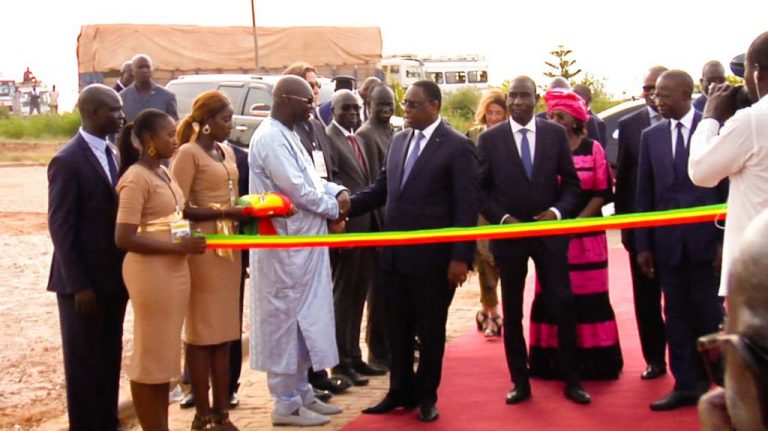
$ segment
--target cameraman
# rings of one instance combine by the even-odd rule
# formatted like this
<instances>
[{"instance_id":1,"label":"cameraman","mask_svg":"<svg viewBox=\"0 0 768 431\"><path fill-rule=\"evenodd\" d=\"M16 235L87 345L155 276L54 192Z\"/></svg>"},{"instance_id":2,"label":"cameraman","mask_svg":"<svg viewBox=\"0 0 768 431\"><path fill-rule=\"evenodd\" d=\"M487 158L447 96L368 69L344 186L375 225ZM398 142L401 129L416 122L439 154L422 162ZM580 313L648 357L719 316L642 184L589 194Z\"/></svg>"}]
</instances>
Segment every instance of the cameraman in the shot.
<instances>
[{"instance_id":1,"label":"cameraman","mask_svg":"<svg viewBox=\"0 0 768 431\"><path fill-rule=\"evenodd\" d=\"M756 38L749 47L744 67L744 87L752 106L735 111L738 106L749 104L740 102L743 87L729 84L721 84L711 88L701 121L691 139L689 161L689 175L694 184L705 187L712 187L725 177L730 177L728 205L728 219L725 230L724 248L720 289L720 295L725 297L730 263L745 228L763 209L768 208L768 96L768 31Z\"/></svg>"}]
</instances>

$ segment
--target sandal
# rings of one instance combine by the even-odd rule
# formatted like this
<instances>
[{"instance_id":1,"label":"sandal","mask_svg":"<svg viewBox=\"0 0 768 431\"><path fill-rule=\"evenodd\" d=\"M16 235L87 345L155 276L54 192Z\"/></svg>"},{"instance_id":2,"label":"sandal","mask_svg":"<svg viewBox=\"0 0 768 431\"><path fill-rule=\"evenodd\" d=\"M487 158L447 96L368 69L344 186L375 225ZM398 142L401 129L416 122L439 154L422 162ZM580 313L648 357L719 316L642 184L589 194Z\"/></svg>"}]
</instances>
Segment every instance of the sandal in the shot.
<instances>
[{"instance_id":1,"label":"sandal","mask_svg":"<svg viewBox=\"0 0 768 431\"><path fill-rule=\"evenodd\" d=\"M193 431L210 430L214 430L214 425L212 421L212 416L200 416L197 414L195 414L190 430Z\"/></svg>"},{"instance_id":2,"label":"sandal","mask_svg":"<svg viewBox=\"0 0 768 431\"><path fill-rule=\"evenodd\" d=\"M480 331L484 331L488 320L490 316L481 310L477 312L476 316L476 320L477 330Z\"/></svg>"},{"instance_id":3,"label":"sandal","mask_svg":"<svg viewBox=\"0 0 768 431\"><path fill-rule=\"evenodd\" d=\"M239 431L239 429L233 424L229 418L229 415L227 411L223 411L219 412L214 410L211 415L214 426L213 430L230 431Z\"/></svg>"},{"instance_id":4,"label":"sandal","mask_svg":"<svg viewBox=\"0 0 768 431\"><path fill-rule=\"evenodd\" d=\"M503 327L503 321L502 316L498 315L493 317L489 318L484 327L484 335L489 338L494 337L499 337L502 335Z\"/></svg>"}]
</instances>

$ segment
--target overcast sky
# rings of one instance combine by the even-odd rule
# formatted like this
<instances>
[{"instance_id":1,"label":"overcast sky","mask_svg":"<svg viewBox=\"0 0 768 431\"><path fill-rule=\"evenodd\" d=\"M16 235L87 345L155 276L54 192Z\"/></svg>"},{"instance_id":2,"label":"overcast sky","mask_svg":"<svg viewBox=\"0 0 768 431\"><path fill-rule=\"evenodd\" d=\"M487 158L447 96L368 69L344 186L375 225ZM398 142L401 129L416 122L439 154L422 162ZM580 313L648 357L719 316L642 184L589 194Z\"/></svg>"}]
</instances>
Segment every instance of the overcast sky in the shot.
<instances>
[{"instance_id":1,"label":"overcast sky","mask_svg":"<svg viewBox=\"0 0 768 431\"><path fill-rule=\"evenodd\" d=\"M490 82L496 84L521 73L543 82L544 62L550 58L548 52L562 44L574 51L572 57L583 70L607 81L607 88L618 97L638 94L642 76L647 68L656 64L686 70L698 81L702 64L713 59L726 63L737 53L744 52L755 37L768 29L766 0L749 0L732 3L702 0L576 1L476 1L392 0L385 2L355 1L255 0L258 26L380 26L386 54L407 53L439 55L484 54L490 65ZM77 88L76 40L81 25L117 23L218 25L251 25L250 0L133 0L129 1L89 0L3 0L0 36L2 51L0 75L19 80L27 65L41 79L50 84L56 84L63 93L62 109L71 110Z\"/></svg>"}]
</instances>

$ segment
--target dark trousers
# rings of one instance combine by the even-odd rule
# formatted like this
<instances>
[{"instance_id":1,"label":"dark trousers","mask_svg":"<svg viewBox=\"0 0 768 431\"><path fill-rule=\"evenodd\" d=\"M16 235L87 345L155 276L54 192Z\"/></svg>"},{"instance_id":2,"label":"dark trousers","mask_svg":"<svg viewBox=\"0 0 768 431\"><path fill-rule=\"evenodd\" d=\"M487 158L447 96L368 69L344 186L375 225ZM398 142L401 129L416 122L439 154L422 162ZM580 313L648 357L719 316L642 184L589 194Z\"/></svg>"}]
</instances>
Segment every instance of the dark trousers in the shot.
<instances>
[{"instance_id":1,"label":"dark trousers","mask_svg":"<svg viewBox=\"0 0 768 431\"><path fill-rule=\"evenodd\" d=\"M89 316L79 313L75 309L74 295L64 294L57 294L64 361L69 429L73 431L107 431L119 429L118 410L117 412L122 349L123 322L126 310L127 296L123 294L107 295L96 295L99 311L98 316Z\"/></svg>"},{"instance_id":2,"label":"dark trousers","mask_svg":"<svg viewBox=\"0 0 768 431\"><path fill-rule=\"evenodd\" d=\"M367 299L367 307L368 317L366 331L366 342L369 352L368 357L368 361L380 365L384 365L389 367L390 359L390 351L387 338L387 328L389 320L389 313L386 307L386 290L380 277L377 277L375 282L369 292Z\"/></svg>"},{"instance_id":3,"label":"dark trousers","mask_svg":"<svg viewBox=\"0 0 768 431\"><path fill-rule=\"evenodd\" d=\"M578 381L573 364L575 348L575 323L574 300L571 288L567 256L567 252L570 239L566 237L516 239L512 245L507 245L503 256L494 256L501 278L502 305L504 316L504 340L508 369L515 385L524 387L529 385L528 374L528 358L522 323L523 313L523 294L528 268L528 259L533 258L541 288L541 299L554 316L559 316L558 327L558 358L560 373L567 385Z\"/></svg>"},{"instance_id":4,"label":"dark trousers","mask_svg":"<svg viewBox=\"0 0 768 431\"><path fill-rule=\"evenodd\" d=\"M339 250L333 269L333 285L336 338L339 353L340 367L350 367L357 363L362 362L362 356L360 348L360 330L366 297L376 281L378 264L376 249L368 247Z\"/></svg>"},{"instance_id":5,"label":"dark trousers","mask_svg":"<svg viewBox=\"0 0 768 431\"><path fill-rule=\"evenodd\" d=\"M629 249L630 268L632 277L635 314L643 356L647 364L651 365L664 366L666 362L665 354L666 344L665 325L662 317L661 300L661 289L658 278L649 278L644 275L637 262L637 252L633 249Z\"/></svg>"},{"instance_id":6,"label":"dark trousers","mask_svg":"<svg viewBox=\"0 0 768 431\"><path fill-rule=\"evenodd\" d=\"M718 296L719 277L716 276L711 262L684 262L678 265L671 266L656 262L656 267L665 299L664 311L666 320L666 330L670 354L670 368L675 380L675 390L701 390L708 379L696 349L696 340L700 336L716 332L723 316L722 304Z\"/></svg>"},{"instance_id":7,"label":"dark trousers","mask_svg":"<svg viewBox=\"0 0 768 431\"><path fill-rule=\"evenodd\" d=\"M437 403L437 390L441 379L442 363L445 345L447 313L455 292L447 282L447 265L425 275L407 275L395 270L383 270L382 274L386 295L387 307L391 312L388 331L391 354L389 395L402 400L415 400L421 403ZM414 373L414 337L419 338L420 346L418 367Z\"/></svg>"}]
</instances>

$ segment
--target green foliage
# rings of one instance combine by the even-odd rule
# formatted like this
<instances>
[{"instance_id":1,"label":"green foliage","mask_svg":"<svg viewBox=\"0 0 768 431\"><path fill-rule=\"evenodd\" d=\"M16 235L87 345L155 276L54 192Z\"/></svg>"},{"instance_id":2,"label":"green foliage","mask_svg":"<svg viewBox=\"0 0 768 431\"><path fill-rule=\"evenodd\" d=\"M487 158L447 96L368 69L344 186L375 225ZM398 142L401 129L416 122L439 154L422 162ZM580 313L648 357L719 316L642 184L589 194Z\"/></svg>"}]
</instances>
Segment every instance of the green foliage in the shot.
<instances>
[{"instance_id":1,"label":"green foliage","mask_svg":"<svg viewBox=\"0 0 768 431\"><path fill-rule=\"evenodd\" d=\"M583 71L580 69L573 70L572 68L575 66L576 60L571 60L567 58L572 52L572 50L566 48L562 45L558 45L557 49L549 52L555 59L551 62L544 62L548 66L555 71L547 71L543 74L551 78L558 77L562 77L569 81Z\"/></svg>"},{"instance_id":2,"label":"green foliage","mask_svg":"<svg viewBox=\"0 0 768 431\"><path fill-rule=\"evenodd\" d=\"M6 119L10 117L10 109L6 107L0 107L0 120Z\"/></svg>"},{"instance_id":3,"label":"green foliage","mask_svg":"<svg viewBox=\"0 0 768 431\"><path fill-rule=\"evenodd\" d=\"M474 87L466 87L456 90L443 93L441 114L445 120L460 132L465 133L474 123L474 119L475 111L479 103L481 96L480 90Z\"/></svg>"},{"instance_id":4,"label":"green foliage","mask_svg":"<svg viewBox=\"0 0 768 431\"><path fill-rule=\"evenodd\" d=\"M571 81L572 87L579 85L584 85L590 88L592 93L591 110L596 113L600 112L613 106L617 105L621 101L614 101L605 89L605 78L599 78L590 73L585 73L580 81Z\"/></svg>"},{"instance_id":5,"label":"green foliage","mask_svg":"<svg viewBox=\"0 0 768 431\"><path fill-rule=\"evenodd\" d=\"M389 84L393 90L395 99L395 110L394 115L401 117L404 115L403 104L405 97L405 88L398 82L390 78Z\"/></svg>"},{"instance_id":6,"label":"green foliage","mask_svg":"<svg viewBox=\"0 0 768 431\"><path fill-rule=\"evenodd\" d=\"M743 78L737 77L739 76L731 75L730 74L726 76L726 82L730 84L738 85L742 85L745 83L744 82Z\"/></svg>"},{"instance_id":7,"label":"green foliage","mask_svg":"<svg viewBox=\"0 0 768 431\"><path fill-rule=\"evenodd\" d=\"M81 124L79 113L67 113L60 115L39 115L28 117L19 117L11 116L7 117L0 115L0 137L14 139L37 139L68 138L74 135L77 131Z\"/></svg>"}]
</instances>

